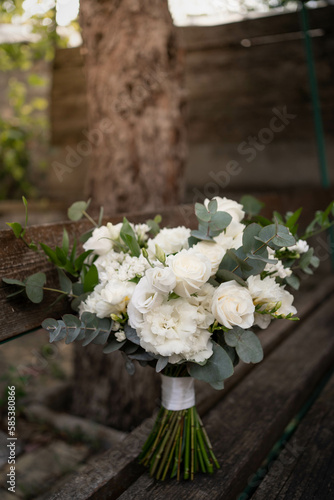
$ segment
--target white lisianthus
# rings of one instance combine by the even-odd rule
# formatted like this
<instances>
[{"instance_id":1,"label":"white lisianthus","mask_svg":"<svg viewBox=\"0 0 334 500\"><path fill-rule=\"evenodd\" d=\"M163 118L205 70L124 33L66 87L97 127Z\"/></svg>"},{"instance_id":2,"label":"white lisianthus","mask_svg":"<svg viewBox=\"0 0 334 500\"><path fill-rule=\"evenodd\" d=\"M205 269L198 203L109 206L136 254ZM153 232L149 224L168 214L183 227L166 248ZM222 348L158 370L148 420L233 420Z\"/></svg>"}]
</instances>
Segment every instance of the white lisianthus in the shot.
<instances>
[{"instance_id":1,"label":"white lisianthus","mask_svg":"<svg viewBox=\"0 0 334 500\"><path fill-rule=\"evenodd\" d=\"M280 286L275 280L274 278L268 276L261 280L261 278L258 274L257 276L250 276L247 280L248 288L253 300L254 306L261 306L260 310L264 311L274 309L279 302L281 305L273 315L281 315L296 314L296 308L292 305L294 298L288 291L286 291L284 286ZM272 318L269 314L264 314L266 315L255 313L255 322L260 328L265 329L269 324Z\"/></svg>"},{"instance_id":2,"label":"white lisianthus","mask_svg":"<svg viewBox=\"0 0 334 500\"><path fill-rule=\"evenodd\" d=\"M172 291L176 285L176 278L174 273L171 268L167 267L154 267L147 270L145 274L153 289L158 292L166 294Z\"/></svg>"},{"instance_id":3,"label":"white lisianthus","mask_svg":"<svg viewBox=\"0 0 334 500\"><path fill-rule=\"evenodd\" d=\"M225 251L228 249L238 249L242 244L243 234L245 227L245 225L241 223L232 220L232 221L226 229L226 230L222 232L216 237L214 239Z\"/></svg>"},{"instance_id":4,"label":"white lisianthus","mask_svg":"<svg viewBox=\"0 0 334 500\"><path fill-rule=\"evenodd\" d=\"M141 325L137 330L141 345L145 350L154 354L159 354L169 358L169 362L174 363L183 360L189 360L197 362L206 361L212 354L212 345L210 339L210 333L205 329L199 328L197 322L198 316L196 306L191 305L187 300L182 298L167 301L166 297L164 302L157 307L150 309L148 313L144 315L144 320ZM128 318L131 320L131 310Z\"/></svg>"},{"instance_id":5,"label":"white lisianthus","mask_svg":"<svg viewBox=\"0 0 334 500\"><path fill-rule=\"evenodd\" d=\"M288 248L289 251L299 253L297 254L301 254L305 253L309 250L309 246L306 240L299 239L296 243L296 244L289 247Z\"/></svg>"},{"instance_id":6,"label":"white lisianthus","mask_svg":"<svg viewBox=\"0 0 334 500\"><path fill-rule=\"evenodd\" d=\"M93 250L94 254L99 255L104 255L108 253L112 248L113 244L111 240L111 236L109 230L107 226L102 226L98 228L95 228L91 236L83 245L84 250Z\"/></svg>"},{"instance_id":7,"label":"white lisianthus","mask_svg":"<svg viewBox=\"0 0 334 500\"><path fill-rule=\"evenodd\" d=\"M148 240L148 248L150 255L155 255L155 245L157 244L166 254L170 254L178 252L183 249L188 249L188 239L191 233L191 230L183 226L174 228L163 228L154 239Z\"/></svg>"},{"instance_id":8,"label":"white lisianthus","mask_svg":"<svg viewBox=\"0 0 334 500\"><path fill-rule=\"evenodd\" d=\"M190 297L190 295L198 291L203 284L207 282L211 275L211 264L209 258L193 249L183 250L176 254L168 256L166 260L167 265L171 268L176 278L176 285L174 289L175 293L182 297Z\"/></svg>"},{"instance_id":9,"label":"white lisianthus","mask_svg":"<svg viewBox=\"0 0 334 500\"><path fill-rule=\"evenodd\" d=\"M107 227L108 229L110 234L110 238L113 240L119 240L122 227L123 224L121 223L115 224L115 225L109 222L107 223Z\"/></svg>"},{"instance_id":10,"label":"white lisianthus","mask_svg":"<svg viewBox=\"0 0 334 500\"><path fill-rule=\"evenodd\" d=\"M245 213L243 209L243 206L237 202L233 200L227 199L226 197L222 198L217 196L217 197L212 198L216 200L217 200L218 206L218 211L222 211L226 212L230 214L233 222L240 222L244 217ZM207 207L210 201L211 200L207 199L204 202L205 206Z\"/></svg>"},{"instance_id":11,"label":"white lisianthus","mask_svg":"<svg viewBox=\"0 0 334 500\"><path fill-rule=\"evenodd\" d=\"M163 295L155 290L147 276L144 276L139 282L136 286L133 294L131 300L131 302L134 308L141 313L144 314L153 308L158 307L162 303L163 299Z\"/></svg>"},{"instance_id":12,"label":"white lisianthus","mask_svg":"<svg viewBox=\"0 0 334 500\"><path fill-rule=\"evenodd\" d=\"M252 326L254 322L254 315L255 307L250 293L247 288L244 287L234 281L230 281L221 284L215 291L212 301L212 312L216 320L225 327L230 329L236 326L246 329Z\"/></svg>"},{"instance_id":13,"label":"white lisianthus","mask_svg":"<svg viewBox=\"0 0 334 500\"><path fill-rule=\"evenodd\" d=\"M215 242L206 241L202 241L198 243L192 248L204 255L210 260L211 264L211 276L215 275L218 270L220 264L226 252L224 248Z\"/></svg>"}]
</instances>

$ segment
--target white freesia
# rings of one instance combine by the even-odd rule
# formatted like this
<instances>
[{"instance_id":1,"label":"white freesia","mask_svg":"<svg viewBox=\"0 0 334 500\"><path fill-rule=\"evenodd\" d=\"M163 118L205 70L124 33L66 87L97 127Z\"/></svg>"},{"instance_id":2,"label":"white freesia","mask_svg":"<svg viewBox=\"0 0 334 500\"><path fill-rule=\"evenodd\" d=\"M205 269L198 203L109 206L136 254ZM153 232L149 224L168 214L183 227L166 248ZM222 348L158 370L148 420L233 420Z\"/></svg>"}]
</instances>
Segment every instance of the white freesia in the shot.
<instances>
[{"instance_id":1,"label":"white freesia","mask_svg":"<svg viewBox=\"0 0 334 500\"><path fill-rule=\"evenodd\" d=\"M175 293L182 297L190 297L190 295L198 291L203 284L208 281L211 275L211 264L209 258L193 249L183 250L176 254L168 256L166 260L167 265L171 268L176 278L176 285L174 289Z\"/></svg>"},{"instance_id":2,"label":"white freesia","mask_svg":"<svg viewBox=\"0 0 334 500\"><path fill-rule=\"evenodd\" d=\"M211 264L211 275L215 275L218 270L220 264L226 252L224 248L215 242L206 241L202 241L198 243L192 248L204 255L210 260Z\"/></svg>"},{"instance_id":3,"label":"white freesia","mask_svg":"<svg viewBox=\"0 0 334 500\"><path fill-rule=\"evenodd\" d=\"M221 284L216 290L213 296L212 303L212 312L216 320L225 327L230 329L236 326L246 329L252 326L254 322L254 315L255 307L250 293L247 288L244 287L234 281L230 281Z\"/></svg>"},{"instance_id":4,"label":"white freesia","mask_svg":"<svg viewBox=\"0 0 334 500\"><path fill-rule=\"evenodd\" d=\"M174 228L163 228L154 239L148 240L148 248L150 255L155 255L155 245L157 244L166 254L170 254L178 252L183 249L188 249L188 239L190 236L191 230L183 226Z\"/></svg>"},{"instance_id":5,"label":"white freesia","mask_svg":"<svg viewBox=\"0 0 334 500\"><path fill-rule=\"evenodd\" d=\"M283 279L290 276L292 273L291 269L289 268L284 267L282 260L276 259L278 263L274 264L267 263L264 269L264 271L271 274L271 276L275 277L279 277ZM268 251L268 255L269 259L275 259L275 251L269 247L267 247Z\"/></svg>"},{"instance_id":6,"label":"white freesia","mask_svg":"<svg viewBox=\"0 0 334 500\"><path fill-rule=\"evenodd\" d=\"M151 309L160 305L163 299L163 295L155 290L147 276L144 276L139 282L136 287L131 299L131 302L134 308L143 314L147 313Z\"/></svg>"},{"instance_id":7,"label":"white freesia","mask_svg":"<svg viewBox=\"0 0 334 500\"><path fill-rule=\"evenodd\" d=\"M297 254L301 254L305 253L309 250L309 246L307 242L305 240L299 239L296 243L296 244L289 247L288 248L289 251L299 253Z\"/></svg>"},{"instance_id":8,"label":"white freesia","mask_svg":"<svg viewBox=\"0 0 334 500\"><path fill-rule=\"evenodd\" d=\"M119 240L122 227L123 224L121 223L115 224L115 225L109 222L107 223L107 227L108 229L110 234L110 238L113 240Z\"/></svg>"},{"instance_id":9,"label":"white freesia","mask_svg":"<svg viewBox=\"0 0 334 500\"><path fill-rule=\"evenodd\" d=\"M176 278L174 273L171 268L167 267L156 267L150 268L146 271L146 276L152 287L155 291L163 293L168 293L172 291L176 285Z\"/></svg>"},{"instance_id":10,"label":"white freesia","mask_svg":"<svg viewBox=\"0 0 334 500\"><path fill-rule=\"evenodd\" d=\"M121 330L116 332L115 333L115 337L118 342L122 342L122 341L126 340L126 336L123 330Z\"/></svg>"},{"instance_id":11,"label":"white freesia","mask_svg":"<svg viewBox=\"0 0 334 500\"><path fill-rule=\"evenodd\" d=\"M169 358L169 362L175 363L181 360L189 360L197 362L206 361L212 354L212 345L210 339L211 334L205 329L198 327L198 319L197 308L189 303L186 299L180 298L168 301L168 303L166 298L160 306L150 309L148 313L144 315L144 321L137 330L141 345L146 351L164 356ZM131 320L131 310L128 318Z\"/></svg>"},{"instance_id":12,"label":"white freesia","mask_svg":"<svg viewBox=\"0 0 334 500\"><path fill-rule=\"evenodd\" d=\"M212 198L216 200L217 200L218 207L218 211L222 211L226 212L230 214L232 218L232 221L236 222L240 222L244 217L245 213L243 209L243 206L237 202L233 200L227 199L226 197L222 198L217 196L217 197ZM207 207L210 201L211 200L207 199L204 202L205 206Z\"/></svg>"},{"instance_id":13,"label":"white freesia","mask_svg":"<svg viewBox=\"0 0 334 500\"><path fill-rule=\"evenodd\" d=\"M274 314L275 315L281 315L296 314L297 312L296 308L292 305L294 298L285 288L277 283L274 278L268 276L261 280L261 278L258 274L257 276L250 276L247 280L248 288L253 300L254 306L259 306L262 311L274 309L278 303L282 303ZM266 315L255 313L255 323L262 329L267 328L272 318L269 314L264 314Z\"/></svg>"}]
</instances>

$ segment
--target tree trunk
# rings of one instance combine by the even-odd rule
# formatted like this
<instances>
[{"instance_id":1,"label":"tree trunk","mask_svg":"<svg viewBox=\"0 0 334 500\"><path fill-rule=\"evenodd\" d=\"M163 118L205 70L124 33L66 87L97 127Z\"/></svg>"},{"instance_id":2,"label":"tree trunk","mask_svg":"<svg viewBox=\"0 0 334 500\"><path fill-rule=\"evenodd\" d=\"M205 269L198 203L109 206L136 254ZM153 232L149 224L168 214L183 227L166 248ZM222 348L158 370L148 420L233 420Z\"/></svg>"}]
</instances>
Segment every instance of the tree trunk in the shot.
<instances>
[{"instance_id":1,"label":"tree trunk","mask_svg":"<svg viewBox=\"0 0 334 500\"><path fill-rule=\"evenodd\" d=\"M184 129L181 113L183 95L181 89L181 66L177 49L175 33L166 0L81 0L81 20L85 50L90 128L90 141L95 144L93 152L93 164L88 176L88 190L94 206L104 206L107 213L155 209L180 202L183 190L183 170L185 155ZM132 377L125 372L123 358L119 354L104 355L100 346L93 345L86 348L76 346L73 408L74 412L124 430L130 429L152 413L156 407L160 391L160 379L152 369L137 366L136 374Z\"/></svg>"},{"instance_id":2,"label":"tree trunk","mask_svg":"<svg viewBox=\"0 0 334 500\"><path fill-rule=\"evenodd\" d=\"M81 0L81 17L85 50L89 116L91 134L96 136L97 145L93 151L93 165L88 176L88 193L95 205L103 205L107 213L159 208L163 205L174 205L180 202L183 192L183 171L185 155L184 127L181 112L183 97L180 84L182 75L180 53L177 49L176 34L168 9L167 0Z\"/></svg>"}]
</instances>

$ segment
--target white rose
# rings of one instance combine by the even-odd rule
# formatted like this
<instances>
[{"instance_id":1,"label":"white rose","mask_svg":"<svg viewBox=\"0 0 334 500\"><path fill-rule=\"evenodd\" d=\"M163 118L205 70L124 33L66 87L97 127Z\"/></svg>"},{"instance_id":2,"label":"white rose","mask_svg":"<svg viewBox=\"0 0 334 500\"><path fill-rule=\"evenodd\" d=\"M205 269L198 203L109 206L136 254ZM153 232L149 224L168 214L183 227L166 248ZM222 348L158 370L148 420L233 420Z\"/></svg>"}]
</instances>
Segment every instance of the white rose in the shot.
<instances>
[{"instance_id":1,"label":"white rose","mask_svg":"<svg viewBox=\"0 0 334 500\"><path fill-rule=\"evenodd\" d=\"M260 276L250 276L247 280L248 288L253 300L254 306L261 306L260 310L270 310L274 309L278 302L281 302L281 307L273 314L280 315L296 314L297 310L292 304L295 297L285 290L284 286L280 286L273 277L265 277L262 281ZM255 313L255 324L264 329L267 328L272 319L270 315L266 315Z\"/></svg>"},{"instance_id":2,"label":"white rose","mask_svg":"<svg viewBox=\"0 0 334 500\"><path fill-rule=\"evenodd\" d=\"M230 214L232 218L232 221L236 222L240 222L244 217L245 213L242 205L233 200L227 199L226 197L222 198L217 196L217 197L212 198L216 200L217 200L218 206L218 211L222 211L226 212ZM207 207L210 201L211 200L207 199L204 202L205 206Z\"/></svg>"},{"instance_id":3,"label":"white rose","mask_svg":"<svg viewBox=\"0 0 334 500\"><path fill-rule=\"evenodd\" d=\"M216 320L225 327L231 329L235 325L240 327L246 329L252 326L254 322L254 315L255 307L250 293L247 288L240 285L234 281L228 281L230 282L223 283L217 288L213 296L212 303L212 312Z\"/></svg>"},{"instance_id":4,"label":"white rose","mask_svg":"<svg viewBox=\"0 0 334 500\"><path fill-rule=\"evenodd\" d=\"M152 287L155 291L160 292L165 294L172 291L176 285L176 278L171 268L167 267L154 267L147 270L145 274Z\"/></svg>"},{"instance_id":5,"label":"white rose","mask_svg":"<svg viewBox=\"0 0 334 500\"><path fill-rule=\"evenodd\" d=\"M302 254L307 252L309 250L309 246L306 240L299 239L296 243L296 244L289 247L288 248L289 251L297 252L298 254Z\"/></svg>"},{"instance_id":6,"label":"white rose","mask_svg":"<svg viewBox=\"0 0 334 500\"><path fill-rule=\"evenodd\" d=\"M134 308L143 314L147 313L149 310L160 305L163 299L163 295L155 290L153 288L147 276L144 276L139 282L136 286L133 295L132 293L131 303Z\"/></svg>"},{"instance_id":7,"label":"white rose","mask_svg":"<svg viewBox=\"0 0 334 500\"><path fill-rule=\"evenodd\" d=\"M91 236L83 245L84 250L93 250L95 254L100 255L104 255L108 253L112 248L112 243L110 233L108 227L104 226L98 227L100 228L95 228Z\"/></svg>"},{"instance_id":8,"label":"white rose","mask_svg":"<svg viewBox=\"0 0 334 500\"><path fill-rule=\"evenodd\" d=\"M191 230L183 226L174 228L163 228L154 239L148 240L148 249L151 255L155 255L155 245L157 244L166 254L170 254L178 252L183 249L188 249L188 239L190 236Z\"/></svg>"},{"instance_id":9,"label":"white rose","mask_svg":"<svg viewBox=\"0 0 334 500\"><path fill-rule=\"evenodd\" d=\"M215 242L201 241L192 248L204 255L210 260L211 264L211 276L215 275L218 270L220 264L226 252L224 248Z\"/></svg>"},{"instance_id":10,"label":"white rose","mask_svg":"<svg viewBox=\"0 0 334 500\"><path fill-rule=\"evenodd\" d=\"M199 362L209 358L212 354L212 345L210 339L211 334L207 330L199 328L197 321L198 317L197 312L197 308L189 303L186 299L180 298L168 301L166 300L159 306L152 309L145 315L145 320L137 330L141 345L146 351L164 356L169 357L169 362L174 363L183 360L190 360Z\"/></svg>"},{"instance_id":11,"label":"white rose","mask_svg":"<svg viewBox=\"0 0 334 500\"><path fill-rule=\"evenodd\" d=\"M232 220L232 221L226 229L226 230L221 233L216 237L214 238L215 242L219 244L224 250L231 249L238 249L242 244L243 234L245 227L245 225L241 223Z\"/></svg>"},{"instance_id":12,"label":"white rose","mask_svg":"<svg viewBox=\"0 0 334 500\"><path fill-rule=\"evenodd\" d=\"M207 257L193 249L188 250L183 250L175 255L168 256L166 261L176 277L176 285L174 289L175 293L183 297L190 297L190 295L198 291L203 284L208 281L211 275L211 263Z\"/></svg>"}]
</instances>

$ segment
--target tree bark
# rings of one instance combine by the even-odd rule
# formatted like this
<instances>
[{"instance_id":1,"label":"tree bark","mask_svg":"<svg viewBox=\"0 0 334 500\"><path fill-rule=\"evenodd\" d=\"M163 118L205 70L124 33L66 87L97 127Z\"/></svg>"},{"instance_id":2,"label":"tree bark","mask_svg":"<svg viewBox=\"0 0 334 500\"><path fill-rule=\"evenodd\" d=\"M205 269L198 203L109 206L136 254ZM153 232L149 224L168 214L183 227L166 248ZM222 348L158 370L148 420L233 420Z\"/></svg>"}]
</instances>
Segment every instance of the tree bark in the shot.
<instances>
[{"instance_id":1,"label":"tree bark","mask_svg":"<svg viewBox=\"0 0 334 500\"><path fill-rule=\"evenodd\" d=\"M88 191L94 206L104 206L107 213L136 211L145 209L158 209L165 205L177 204L182 200L185 151L184 127L182 117L183 95L181 88L182 71L174 29L166 0L81 0L81 21L85 51L90 131L90 141L95 144L93 151L93 164L88 177ZM127 431L149 415L156 407L160 392L160 380L153 370L137 365L136 374L132 377L125 372L123 359L119 354L104 355L100 346L93 345L86 348L76 345L73 407L74 412Z\"/></svg>"},{"instance_id":2,"label":"tree bark","mask_svg":"<svg viewBox=\"0 0 334 500\"><path fill-rule=\"evenodd\" d=\"M185 154L184 127L182 117L183 95L181 88L182 70L180 53L177 49L176 31L173 25L166 0L81 0L81 22L85 47L87 86L90 129L99 139L93 150L93 165L87 178L87 189L94 205L103 205L108 213L134 211L145 208L152 209L179 203L183 193L183 174Z\"/></svg>"}]
</instances>

